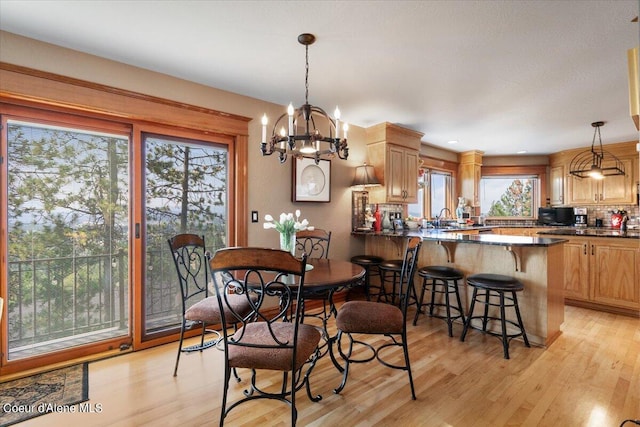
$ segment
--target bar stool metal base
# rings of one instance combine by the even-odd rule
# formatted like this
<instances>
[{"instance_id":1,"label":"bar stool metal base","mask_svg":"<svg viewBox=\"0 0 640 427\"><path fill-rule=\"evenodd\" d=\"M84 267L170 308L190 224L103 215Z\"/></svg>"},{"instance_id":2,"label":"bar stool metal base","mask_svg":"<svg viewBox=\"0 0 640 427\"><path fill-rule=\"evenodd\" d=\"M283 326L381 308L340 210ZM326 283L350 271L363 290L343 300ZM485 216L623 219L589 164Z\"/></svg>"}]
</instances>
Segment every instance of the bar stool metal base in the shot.
<instances>
[{"instance_id":1,"label":"bar stool metal base","mask_svg":"<svg viewBox=\"0 0 640 427\"><path fill-rule=\"evenodd\" d=\"M379 266L385 260L381 257L370 255L356 255L351 258L352 263L362 266L365 270L364 292L367 300L371 301L371 289L377 289L375 296L379 299L381 292L381 286L372 286L371 281L371 276L376 276L381 277Z\"/></svg>"},{"instance_id":2,"label":"bar stool metal base","mask_svg":"<svg viewBox=\"0 0 640 427\"><path fill-rule=\"evenodd\" d=\"M395 260L386 260L381 263L379 267L381 276L380 278L381 288L378 300L379 301L396 305L401 303L400 299L397 295L399 291L398 287L398 283L401 277L403 263L403 259L397 259ZM418 306L418 300L417 293L413 285L408 294L409 301L408 306L414 305ZM386 283L391 283L391 295L386 290ZM389 274L391 277L389 280Z\"/></svg>"},{"instance_id":3,"label":"bar stool metal base","mask_svg":"<svg viewBox=\"0 0 640 427\"><path fill-rule=\"evenodd\" d=\"M518 305L516 292L522 291L524 287L522 283L516 279L508 276L493 274L478 274L467 277L467 285L474 287L469 311L460 340L464 341L469 328L475 329L487 334L500 338L503 345L504 358L509 360L509 343L514 338L522 336L526 347L530 347ZM505 318L506 307L513 307L516 315L517 322ZM474 308L476 303L484 305L483 315L473 316ZM500 333L487 328L490 321L496 321L500 323ZM500 316L489 316L489 309L491 307L499 307ZM511 334L507 333L507 324L515 327L517 331ZM471 325L471 322L477 319L482 321L482 327ZM494 302L497 297L500 302Z\"/></svg>"},{"instance_id":4,"label":"bar stool metal base","mask_svg":"<svg viewBox=\"0 0 640 427\"><path fill-rule=\"evenodd\" d=\"M396 304L396 293L397 283L400 278L400 276L402 269L402 264L403 260L399 259L394 260L386 260L381 263L379 267L380 271L380 280L381 286L380 293L378 297L378 301L394 304ZM386 284L391 282L391 294L388 294Z\"/></svg>"},{"instance_id":5,"label":"bar stool metal base","mask_svg":"<svg viewBox=\"0 0 640 427\"><path fill-rule=\"evenodd\" d=\"M458 280L464 279L464 274L460 271L451 267L441 266L427 266L422 268L418 271L418 275L423 278L422 290L418 302L418 307L413 322L414 327L417 323L418 317L423 312L422 307L429 308L429 316L445 320L448 327L448 335L453 338L453 324L455 320L461 319L463 326L465 322L465 317L458 286ZM430 302L424 303L425 290L429 290L431 294ZM444 295L444 303L436 301L436 294ZM445 309L445 315L438 314L437 309ZM451 294L455 295L455 302L450 300Z\"/></svg>"}]
</instances>

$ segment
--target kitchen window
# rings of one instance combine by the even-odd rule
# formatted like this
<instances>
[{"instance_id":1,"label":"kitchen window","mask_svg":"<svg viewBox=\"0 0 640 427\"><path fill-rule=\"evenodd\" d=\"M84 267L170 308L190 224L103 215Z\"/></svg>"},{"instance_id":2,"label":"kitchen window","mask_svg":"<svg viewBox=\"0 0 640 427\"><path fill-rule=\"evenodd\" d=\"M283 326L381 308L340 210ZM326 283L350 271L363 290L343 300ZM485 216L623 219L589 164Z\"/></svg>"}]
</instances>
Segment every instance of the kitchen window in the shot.
<instances>
[{"instance_id":1,"label":"kitchen window","mask_svg":"<svg viewBox=\"0 0 640 427\"><path fill-rule=\"evenodd\" d=\"M452 177L451 172L431 169L420 169L418 179L418 203L408 205L408 215L421 218L434 218L439 215L442 209L451 207Z\"/></svg>"},{"instance_id":2,"label":"kitchen window","mask_svg":"<svg viewBox=\"0 0 640 427\"><path fill-rule=\"evenodd\" d=\"M482 175L480 183L480 206L482 215L489 218L516 219L537 219L537 213L540 202L544 196L543 192L546 173L546 167L488 167L482 169Z\"/></svg>"}]
</instances>

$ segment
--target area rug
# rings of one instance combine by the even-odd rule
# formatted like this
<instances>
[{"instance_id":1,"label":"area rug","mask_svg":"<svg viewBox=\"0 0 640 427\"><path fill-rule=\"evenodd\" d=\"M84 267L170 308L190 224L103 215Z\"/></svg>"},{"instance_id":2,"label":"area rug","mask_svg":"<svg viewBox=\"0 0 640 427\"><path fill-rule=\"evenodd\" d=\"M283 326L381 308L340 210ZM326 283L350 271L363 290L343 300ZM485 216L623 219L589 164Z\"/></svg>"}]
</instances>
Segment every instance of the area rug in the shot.
<instances>
[{"instance_id":1,"label":"area rug","mask_svg":"<svg viewBox=\"0 0 640 427\"><path fill-rule=\"evenodd\" d=\"M88 400L88 363L83 363L2 383L0 383L0 427L8 426L51 412L79 412L81 408L72 406Z\"/></svg>"}]
</instances>

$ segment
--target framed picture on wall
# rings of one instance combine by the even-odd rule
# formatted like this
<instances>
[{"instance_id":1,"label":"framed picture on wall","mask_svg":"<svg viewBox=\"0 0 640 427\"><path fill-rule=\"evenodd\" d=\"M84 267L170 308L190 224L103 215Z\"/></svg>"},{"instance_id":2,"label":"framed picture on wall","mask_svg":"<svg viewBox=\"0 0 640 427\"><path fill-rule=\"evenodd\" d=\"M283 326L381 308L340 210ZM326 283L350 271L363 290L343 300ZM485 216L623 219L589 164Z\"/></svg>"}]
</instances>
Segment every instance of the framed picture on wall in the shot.
<instances>
[{"instance_id":1,"label":"framed picture on wall","mask_svg":"<svg viewBox=\"0 0 640 427\"><path fill-rule=\"evenodd\" d=\"M315 163L315 159L309 158L295 158L293 164L292 197L292 202L330 202L331 178L331 160L320 160L318 164Z\"/></svg>"}]
</instances>

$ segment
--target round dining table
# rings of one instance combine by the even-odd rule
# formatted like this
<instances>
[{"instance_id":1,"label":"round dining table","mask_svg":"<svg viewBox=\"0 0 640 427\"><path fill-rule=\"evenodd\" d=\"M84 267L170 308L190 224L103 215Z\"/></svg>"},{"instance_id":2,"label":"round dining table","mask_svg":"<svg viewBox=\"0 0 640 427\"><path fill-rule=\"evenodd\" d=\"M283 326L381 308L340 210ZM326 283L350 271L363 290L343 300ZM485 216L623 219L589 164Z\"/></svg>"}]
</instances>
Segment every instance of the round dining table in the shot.
<instances>
[{"instance_id":1,"label":"round dining table","mask_svg":"<svg viewBox=\"0 0 640 427\"><path fill-rule=\"evenodd\" d=\"M309 259L306 264L312 266L305 274L303 290L305 295L321 294L330 291L334 291L359 285L363 283L365 272L364 268L356 264L346 261L334 259Z\"/></svg>"}]
</instances>

